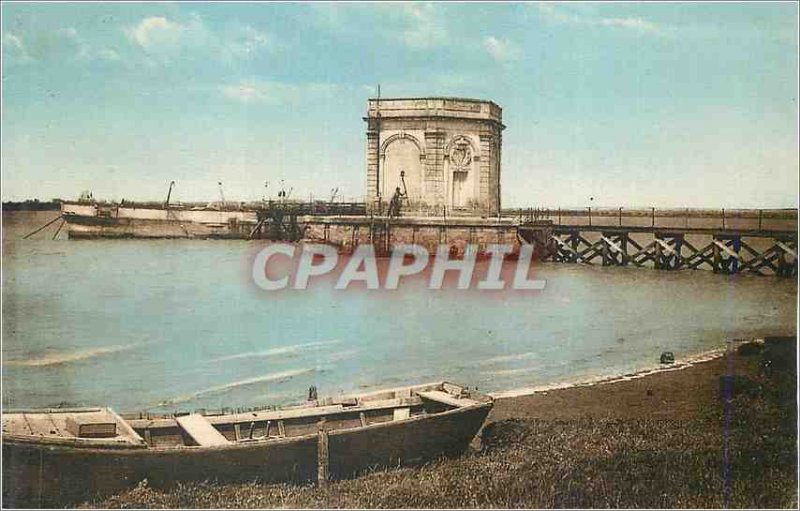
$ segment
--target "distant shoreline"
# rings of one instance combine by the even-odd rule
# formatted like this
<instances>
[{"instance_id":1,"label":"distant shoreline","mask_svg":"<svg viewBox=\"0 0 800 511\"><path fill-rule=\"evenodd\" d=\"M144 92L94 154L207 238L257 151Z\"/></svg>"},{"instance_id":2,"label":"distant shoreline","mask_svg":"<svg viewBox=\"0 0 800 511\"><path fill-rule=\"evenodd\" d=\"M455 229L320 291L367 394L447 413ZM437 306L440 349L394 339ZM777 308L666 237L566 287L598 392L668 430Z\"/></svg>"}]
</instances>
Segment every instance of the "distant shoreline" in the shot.
<instances>
[{"instance_id":1,"label":"distant shoreline","mask_svg":"<svg viewBox=\"0 0 800 511\"><path fill-rule=\"evenodd\" d=\"M60 210L62 201L59 199L54 199L47 202L43 202L35 199L35 200L18 201L18 202L13 201L3 202L2 205L2 211L55 211Z\"/></svg>"}]
</instances>

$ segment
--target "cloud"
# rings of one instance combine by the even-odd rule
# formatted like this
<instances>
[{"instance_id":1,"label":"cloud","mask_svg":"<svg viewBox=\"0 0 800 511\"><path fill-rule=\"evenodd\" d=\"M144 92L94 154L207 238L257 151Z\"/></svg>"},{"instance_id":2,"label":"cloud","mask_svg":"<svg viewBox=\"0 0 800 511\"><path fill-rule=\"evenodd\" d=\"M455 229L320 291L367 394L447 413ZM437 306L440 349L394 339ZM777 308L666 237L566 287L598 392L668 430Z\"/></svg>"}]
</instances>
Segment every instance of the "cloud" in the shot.
<instances>
[{"instance_id":1,"label":"cloud","mask_svg":"<svg viewBox=\"0 0 800 511\"><path fill-rule=\"evenodd\" d=\"M337 86L333 84L318 83L298 84L271 81L255 80L244 80L237 83L222 86L221 91L224 97L230 100L245 103L278 104L307 100L311 98L322 96L328 96L337 90Z\"/></svg>"},{"instance_id":2,"label":"cloud","mask_svg":"<svg viewBox=\"0 0 800 511\"><path fill-rule=\"evenodd\" d=\"M597 17L586 14L580 10L580 6L568 6L561 4L540 3L536 5L541 16L547 21L552 23L602 27L620 28L644 33L657 34L661 33L660 27L656 24L639 17L607 18Z\"/></svg>"},{"instance_id":3,"label":"cloud","mask_svg":"<svg viewBox=\"0 0 800 511\"><path fill-rule=\"evenodd\" d=\"M135 25L126 28L125 31L131 41L148 55L166 61L180 54L181 58L195 57L204 59L210 57L226 62L252 58L262 50L271 50L277 47L272 37L268 34L250 25L236 25L217 31L210 29L197 14L193 14L186 20L180 21L172 20L162 16L153 16L145 18Z\"/></svg>"},{"instance_id":4,"label":"cloud","mask_svg":"<svg viewBox=\"0 0 800 511\"><path fill-rule=\"evenodd\" d=\"M451 35L446 26L455 18L445 14L446 7L439 3L403 2L364 3L343 8L332 3L309 2L308 19L317 29L340 38L370 41L377 40L415 50L424 50L452 43Z\"/></svg>"},{"instance_id":5,"label":"cloud","mask_svg":"<svg viewBox=\"0 0 800 511\"><path fill-rule=\"evenodd\" d=\"M493 36L488 36L483 39L484 47L494 60L500 62L514 59L517 55L516 49L508 39L499 39Z\"/></svg>"},{"instance_id":6,"label":"cloud","mask_svg":"<svg viewBox=\"0 0 800 511\"><path fill-rule=\"evenodd\" d=\"M17 36L9 32L2 35L2 47L4 55L9 57L18 62L27 62L33 60L29 54L20 36Z\"/></svg>"},{"instance_id":7,"label":"cloud","mask_svg":"<svg viewBox=\"0 0 800 511\"><path fill-rule=\"evenodd\" d=\"M259 51L263 49L271 49L275 47L274 40L268 34L249 25L246 25L230 32L229 39L224 45L227 51L233 56L243 58L250 58Z\"/></svg>"},{"instance_id":8,"label":"cloud","mask_svg":"<svg viewBox=\"0 0 800 511\"><path fill-rule=\"evenodd\" d=\"M58 43L64 47L73 47L73 57L81 60L92 61L107 61L111 62L121 60L117 51L109 48L96 48L89 44L79 33L74 27L64 27L57 30L54 35L62 40Z\"/></svg>"},{"instance_id":9,"label":"cloud","mask_svg":"<svg viewBox=\"0 0 800 511\"><path fill-rule=\"evenodd\" d=\"M447 41L448 35L442 23L444 17L436 11L435 6L431 4L414 4L403 4L401 11L403 27L399 31L401 41L407 46L414 48L423 49L442 44Z\"/></svg>"},{"instance_id":10,"label":"cloud","mask_svg":"<svg viewBox=\"0 0 800 511\"><path fill-rule=\"evenodd\" d=\"M87 60L115 61L120 59L119 55L115 50L107 48L94 48L86 41L74 27L62 27L52 31L40 34L34 38L36 44L30 49L23 42L22 37L11 33L3 34L3 46L4 56L10 57L17 62L22 62L56 60L62 61Z\"/></svg>"},{"instance_id":11,"label":"cloud","mask_svg":"<svg viewBox=\"0 0 800 511\"><path fill-rule=\"evenodd\" d=\"M238 84L226 85L222 87L222 93L226 98L244 103L259 102L268 102L273 101L277 98L270 94L269 88L262 85L251 83L240 83Z\"/></svg>"},{"instance_id":12,"label":"cloud","mask_svg":"<svg viewBox=\"0 0 800 511\"><path fill-rule=\"evenodd\" d=\"M175 44L189 28L189 26L168 20L167 18L158 16L145 18L135 26L129 27L126 31L129 37L140 46L144 48L150 48L158 45L169 44Z\"/></svg>"},{"instance_id":13,"label":"cloud","mask_svg":"<svg viewBox=\"0 0 800 511\"><path fill-rule=\"evenodd\" d=\"M219 59L224 58L219 38L208 29L202 19L197 14L190 14L188 18L179 21L160 16L153 16L144 18L136 24L123 29L134 47L142 51L146 59L145 63L150 66L166 65L178 61L186 62L207 60L209 57Z\"/></svg>"},{"instance_id":14,"label":"cloud","mask_svg":"<svg viewBox=\"0 0 800 511\"><path fill-rule=\"evenodd\" d=\"M97 50L94 54L95 57L100 60L113 61L117 61L122 60L120 56L116 51L112 49L105 48L103 49Z\"/></svg>"},{"instance_id":15,"label":"cloud","mask_svg":"<svg viewBox=\"0 0 800 511\"><path fill-rule=\"evenodd\" d=\"M627 17L625 18L603 18L599 20L598 24L605 26L619 27L637 30L644 32L658 32L659 30L658 26L641 18L635 18Z\"/></svg>"}]
</instances>

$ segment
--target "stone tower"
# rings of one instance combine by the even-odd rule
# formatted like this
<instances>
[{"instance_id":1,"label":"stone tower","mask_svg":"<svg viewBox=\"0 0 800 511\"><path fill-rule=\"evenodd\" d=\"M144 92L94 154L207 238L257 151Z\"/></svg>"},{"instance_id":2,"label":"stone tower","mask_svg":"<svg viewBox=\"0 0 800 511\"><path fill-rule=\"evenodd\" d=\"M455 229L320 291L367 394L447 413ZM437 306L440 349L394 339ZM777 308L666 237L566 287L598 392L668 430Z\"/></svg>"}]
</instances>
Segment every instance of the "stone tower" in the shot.
<instances>
[{"instance_id":1,"label":"stone tower","mask_svg":"<svg viewBox=\"0 0 800 511\"><path fill-rule=\"evenodd\" d=\"M386 211L386 207L397 187L401 187L401 171L408 195L402 211L441 215L445 206L447 214L496 215L500 208L500 169L502 138L502 109L493 102L472 99L430 97L426 98L406 98L370 99L368 103L367 121L367 205L374 211Z\"/></svg>"}]
</instances>

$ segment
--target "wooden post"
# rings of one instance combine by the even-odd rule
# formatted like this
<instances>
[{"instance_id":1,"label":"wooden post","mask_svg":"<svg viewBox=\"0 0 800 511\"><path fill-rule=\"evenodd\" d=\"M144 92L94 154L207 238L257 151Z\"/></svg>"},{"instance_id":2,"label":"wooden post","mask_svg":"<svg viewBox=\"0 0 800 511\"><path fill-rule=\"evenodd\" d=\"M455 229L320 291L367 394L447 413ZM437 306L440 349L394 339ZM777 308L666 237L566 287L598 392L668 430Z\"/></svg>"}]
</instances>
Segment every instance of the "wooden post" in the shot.
<instances>
[{"instance_id":1,"label":"wooden post","mask_svg":"<svg viewBox=\"0 0 800 511\"><path fill-rule=\"evenodd\" d=\"M325 486L328 479L329 459L328 438L328 434L325 428L325 420L323 419L319 421L318 440L318 458L317 469L318 467L317 482L318 486Z\"/></svg>"},{"instance_id":2,"label":"wooden post","mask_svg":"<svg viewBox=\"0 0 800 511\"><path fill-rule=\"evenodd\" d=\"M562 222L561 219L561 209L559 206L558 211L558 223L560 226Z\"/></svg>"},{"instance_id":3,"label":"wooden post","mask_svg":"<svg viewBox=\"0 0 800 511\"><path fill-rule=\"evenodd\" d=\"M383 251L384 249L384 254L388 255L389 253L390 239L390 222L388 218L387 219L385 225L384 240L384 244Z\"/></svg>"},{"instance_id":4,"label":"wooden post","mask_svg":"<svg viewBox=\"0 0 800 511\"><path fill-rule=\"evenodd\" d=\"M655 227L655 207L651 208L652 212L652 217L651 227Z\"/></svg>"},{"instance_id":5,"label":"wooden post","mask_svg":"<svg viewBox=\"0 0 800 511\"><path fill-rule=\"evenodd\" d=\"M578 261L579 231L575 230L570 233L570 239L571 245L573 250L570 256L570 262L577 263Z\"/></svg>"},{"instance_id":6,"label":"wooden post","mask_svg":"<svg viewBox=\"0 0 800 511\"><path fill-rule=\"evenodd\" d=\"M779 247L778 253L777 264L778 262L777 269L778 269L777 276L782 277L789 276L791 272L787 268L788 265L786 260L785 251Z\"/></svg>"},{"instance_id":7,"label":"wooden post","mask_svg":"<svg viewBox=\"0 0 800 511\"><path fill-rule=\"evenodd\" d=\"M621 258L621 262L622 266L627 266L629 261L628 246L628 242L627 244L629 234L627 232L620 234L620 243L622 250Z\"/></svg>"},{"instance_id":8,"label":"wooden post","mask_svg":"<svg viewBox=\"0 0 800 511\"><path fill-rule=\"evenodd\" d=\"M654 263L654 269L662 269L663 265L663 254L662 256L663 249L661 243L659 243L660 237L657 235L655 235L654 254L655 252Z\"/></svg>"},{"instance_id":9,"label":"wooden post","mask_svg":"<svg viewBox=\"0 0 800 511\"><path fill-rule=\"evenodd\" d=\"M759 209L758 225L758 229L759 231L762 230L762 224L763 210L761 209Z\"/></svg>"},{"instance_id":10,"label":"wooden post","mask_svg":"<svg viewBox=\"0 0 800 511\"><path fill-rule=\"evenodd\" d=\"M619 226L622 226L622 207L620 207L619 210Z\"/></svg>"},{"instance_id":11,"label":"wooden post","mask_svg":"<svg viewBox=\"0 0 800 511\"><path fill-rule=\"evenodd\" d=\"M588 218L589 226L592 226L591 207L588 207Z\"/></svg>"},{"instance_id":12,"label":"wooden post","mask_svg":"<svg viewBox=\"0 0 800 511\"><path fill-rule=\"evenodd\" d=\"M723 207L722 212L722 228L725 229L725 210Z\"/></svg>"}]
</instances>

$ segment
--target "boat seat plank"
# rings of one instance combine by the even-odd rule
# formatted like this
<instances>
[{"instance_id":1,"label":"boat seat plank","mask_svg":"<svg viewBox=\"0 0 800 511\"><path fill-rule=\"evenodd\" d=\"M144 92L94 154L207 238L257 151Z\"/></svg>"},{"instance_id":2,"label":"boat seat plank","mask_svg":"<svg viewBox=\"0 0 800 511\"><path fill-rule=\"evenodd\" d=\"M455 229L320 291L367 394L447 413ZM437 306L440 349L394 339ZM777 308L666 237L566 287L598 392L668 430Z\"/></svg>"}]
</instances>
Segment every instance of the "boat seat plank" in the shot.
<instances>
[{"instance_id":1,"label":"boat seat plank","mask_svg":"<svg viewBox=\"0 0 800 511\"><path fill-rule=\"evenodd\" d=\"M183 430L200 446L217 446L231 444L228 440L206 420L204 416L197 414L191 414L185 416L177 417L176 421Z\"/></svg>"},{"instance_id":2,"label":"boat seat plank","mask_svg":"<svg viewBox=\"0 0 800 511\"><path fill-rule=\"evenodd\" d=\"M410 417L410 408L407 407L403 408L397 408L393 410L393 420L395 421L407 419Z\"/></svg>"},{"instance_id":3,"label":"boat seat plank","mask_svg":"<svg viewBox=\"0 0 800 511\"><path fill-rule=\"evenodd\" d=\"M418 391L417 395L424 399L438 402L449 405L449 406L460 407L477 404L479 402L466 398L458 398L448 393L440 391Z\"/></svg>"}]
</instances>

